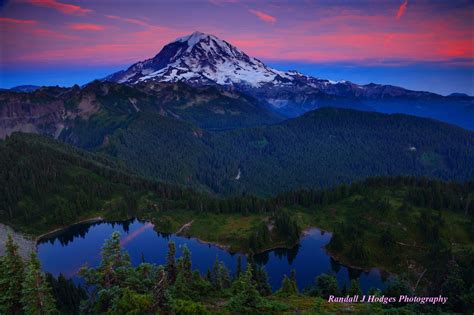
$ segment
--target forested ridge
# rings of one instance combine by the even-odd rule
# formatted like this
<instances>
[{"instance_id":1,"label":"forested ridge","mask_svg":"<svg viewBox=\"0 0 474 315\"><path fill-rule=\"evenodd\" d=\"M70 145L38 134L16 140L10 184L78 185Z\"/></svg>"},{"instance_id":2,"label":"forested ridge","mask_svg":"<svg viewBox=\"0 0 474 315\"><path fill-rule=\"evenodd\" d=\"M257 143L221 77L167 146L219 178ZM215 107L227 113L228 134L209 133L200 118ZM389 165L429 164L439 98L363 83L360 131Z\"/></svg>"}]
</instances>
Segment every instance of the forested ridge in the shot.
<instances>
[{"instance_id":1,"label":"forested ridge","mask_svg":"<svg viewBox=\"0 0 474 315\"><path fill-rule=\"evenodd\" d=\"M109 155L142 176L155 180L191 187L196 190L213 193L223 196L238 196L244 194L265 196L305 187L322 188L357 181L373 176L424 176L447 180L466 180L474 177L474 132L433 120L400 114L392 115L338 108L320 108L293 119L284 121L268 112L257 100L234 91L221 91L214 87L195 88L182 83L145 83L132 87L126 85L95 81L82 88L76 86L71 88L45 87L29 93L0 92L0 112L5 118L0 125L0 137L14 130L22 130L49 135L80 148Z\"/></svg>"},{"instance_id":2,"label":"forested ridge","mask_svg":"<svg viewBox=\"0 0 474 315\"><path fill-rule=\"evenodd\" d=\"M158 182L135 175L120 163L104 156L87 152L41 136L17 133L0 143L0 175L2 194L0 212L2 220L9 222L31 222L31 218L50 223L66 223L84 215L88 211L118 213L124 212L132 214L140 208L161 209L189 209L200 212L246 213L259 212L272 212L283 206L294 206L306 199L305 207L314 204L324 204L355 193L364 187L378 185L400 185L410 187L429 186L436 182L437 199L449 193L454 194L444 203L460 208L470 197L457 194L472 191L472 182L447 184L431 180L402 177L370 179L363 182L324 190L316 189L302 190L284 193L268 198L247 195L238 197L222 198L202 193L197 193L190 189ZM445 204L437 204L427 201L429 208L439 209Z\"/></svg>"},{"instance_id":3,"label":"forested ridge","mask_svg":"<svg viewBox=\"0 0 474 315\"><path fill-rule=\"evenodd\" d=\"M345 109L324 108L306 114L298 118L274 125L215 132L200 129L191 124L152 114L143 114L124 128L110 136L107 143L99 150L117 158L142 175L166 181L190 186L224 195L237 195L246 194L269 195L303 187L320 188L351 182L373 176L395 176L400 175L427 176L447 180L463 180L474 178L474 136L472 132L431 120L402 115L389 115L356 111Z\"/></svg>"},{"instance_id":4,"label":"forested ridge","mask_svg":"<svg viewBox=\"0 0 474 315\"><path fill-rule=\"evenodd\" d=\"M134 175L118 163L105 157L87 152L42 136L18 133L0 142L0 189L2 197L0 201L0 216L2 221L23 229L33 225L40 230L49 230L53 227L72 223L78 219L96 214L119 213L132 213L137 210L141 197L151 191L158 198L179 202L186 199L186 195L195 194L188 189L148 180Z\"/></svg>"}]
</instances>

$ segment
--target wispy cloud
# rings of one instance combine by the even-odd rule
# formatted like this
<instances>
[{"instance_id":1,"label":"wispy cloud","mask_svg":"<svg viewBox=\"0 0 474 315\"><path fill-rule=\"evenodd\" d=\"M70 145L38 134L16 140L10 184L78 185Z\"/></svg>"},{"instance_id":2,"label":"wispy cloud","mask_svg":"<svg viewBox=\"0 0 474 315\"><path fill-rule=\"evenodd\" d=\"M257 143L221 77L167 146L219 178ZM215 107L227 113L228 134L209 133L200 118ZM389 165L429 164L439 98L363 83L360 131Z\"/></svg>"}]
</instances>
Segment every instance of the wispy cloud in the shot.
<instances>
[{"instance_id":1,"label":"wispy cloud","mask_svg":"<svg viewBox=\"0 0 474 315\"><path fill-rule=\"evenodd\" d=\"M80 7L80 6L60 2L56 0L27 0L26 2L31 4L33 5L50 8L56 10L65 14L80 14L78 15L85 14L91 12L92 12L92 10Z\"/></svg>"},{"instance_id":2,"label":"wispy cloud","mask_svg":"<svg viewBox=\"0 0 474 315\"><path fill-rule=\"evenodd\" d=\"M276 17L270 15L261 11L250 9L249 8L249 12L253 14L259 18L261 20L267 23L274 23L277 21Z\"/></svg>"},{"instance_id":3,"label":"wispy cloud","mask_svg":"<svg viewBox=\"0 0 474 315\"><path fill-rule=\"evenodd\" d=\"M397 13L396 18L398 20L403 16L407 8L408 4L408 0L405 0L404 3L401 4L399 8Z\"/></svg>"},{"instance_id":4,"label":"wispy cloud","mask_svg":"<svg viewBox=\"0 0 474 315\"><path fill-rule=\"evenodd\" d=\"M105 27L101 25L89 23L71 23L73 24L69 24L69 28L75 30L98 31L102 31L105 30Z\"/></svg>"},{"instance_id":5,"label":"wispy cloud","mask_svg":"<svg viewBox=\"0 0 474 315\"><path fill-rule=\"evenodd\" d=\"M149 23L138 19L130 18L126 18L118 16L112 15L106 15L104 16L110 19L117 20L133 24L145 27L147 27L151 26Z\"/></svg>"},{"instance_id":6,"label":"wispy cloud","mask_svg":"<svg viewBox=\"0 0 474 315\"><path fill-rule=\"evenodd\" d=\"M4 18L0 17L0 23L4 23L21 24L25 24L30 25L35 24L38 22L34 20L24 20L9 18Z\"/></svg>"}]
</instances>

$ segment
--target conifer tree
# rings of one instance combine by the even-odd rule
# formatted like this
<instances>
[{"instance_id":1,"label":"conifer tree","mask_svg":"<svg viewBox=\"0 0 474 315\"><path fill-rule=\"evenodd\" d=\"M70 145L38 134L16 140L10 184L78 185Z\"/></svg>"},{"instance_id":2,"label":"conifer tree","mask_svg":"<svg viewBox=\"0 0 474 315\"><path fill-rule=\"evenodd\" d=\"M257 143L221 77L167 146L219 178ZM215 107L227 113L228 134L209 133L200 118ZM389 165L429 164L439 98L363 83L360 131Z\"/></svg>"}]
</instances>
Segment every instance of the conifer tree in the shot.
<instances>
[{"instance_id":1,"label":"conifer tree","mask_svg":"<svg viewBox=\"0 0 474 315\"><path fill-rule=\"evenodd\" d=\"M218 258L218 256L216 256L216 258L212 268L211 275L211 282L217 289L221 289L221 284L219 283L220 279L219 274L220 264Z\"/></svg>"},{"instance_id":2,"label":"conifer tree","mask_svg":"<svg viewBox=\"0 0 474 315\"><path fill-rule=\"evenodd\" d=\"M272 290L270 285L268 281L268 276L266 271L264 267L262 266L256 266L256 264L254 268L253 266L254 273L253 271L253 278L256 284L257 289L260 293L261 295L266 296L271 294Z\"/></svg>"},{"instance_id":3,"label":"conifer tree","mask_svg":"<svg viewBox=\"0 0 474 315\"><path fill-rule=\"evenodd\" d=\"M91 287L92 291L97 294L98 301L90 300L81 307L85 313L100 313L111 308L114 302L120 300L122 295L121 290L126 284L132 270L130 258L128 254L123 252L120 243L120 233L114 232L110 239L106 240L102 248L101 257L101 263L97 269L84 267L80 270L79 274L83 276L87 285Z\"/></svg>"},{"instance_id":4,"label":"conifer tree","mask_svg":"<svg viewBox=\"0 0 474 315\"><path fill-rule=\"evenodd\" d=\"M316 279L316 291L318 295L318 296L322 297L326 299L331 295L336 295L340 294L340 293L336 277L335 275L324 274L320 274Z\"/></svg>"},{"instance_id":5,"label":"conifer tree","mask_svg":"<svg viewBox=\"0 0 474 315\"><path fill-rule=\"evenodd\" d=\"M219 265L219 273L218 278L219 276L219 281L218 281L222 289L230 287L231 283L231 279L229 270L223 262L220 262Z\"/></svg>"},{"instance_id":6,"label":"conifer tree","mask_svg":"<svg viewBox=\"0 0 474 315\"><path fill-rule=\"evenodd\" d=\"M237 259L237 264L235 277L238 278L240 275L242 271L242 260L240 254Z\"/></svg>"},{"instance_id":7,"label":"conifer tree","mask_svg":"<svg viewBox=\"0 0 474 315\"><path fill-rule=\"evenodd\" d=\"M182 272L184 277L187 281L191 281L192 279L192 265L191 254L187 246L185 244L182 249L182 256L179 260L178 265L179 272Z\"/></svg>"},{"instance_id":8,"label":"conifer tree","mask_svg":"<svg viewBox=\"0 0 474 315\"><path fill-rule=\"evenodd\" d=\"M177 274L176 260L175 257L176 249L175 244L173 241L169 241L168 244L168 251L166 263L166 270L169 283L172 284L175 282Z\"/></svg>"},{"instance_id":9,"label":"conifer tree","mask_svg":"<svg viewBox=\"0 0 474 315\"><path fill-rule=\"evenodd\" d=\"M296 294L298 294L298 288L296 278L296 270L294 269L292 269L290 273L290 279L292 287L293 292Z\"/></svg>"},{"instance_id":10,"label":"conifer tree","mask_svg":"<svg viewBox=\"0 0 474 315\"><path fill-rule=\"evenodd\" d=\"M350 287L348 293L350 295L361 295L362 293L359 283L356 279L352 279L350 285Z\"/></svg>"},{"instance_id":11,"label":"conifer tree","mask_svg":"<svg viewBox=\"0 0 474 315\"><path fill-rule=\"evenodd\" d=\"M162 266L161 265L158 269L157 273L156 282L153 288L153 295L155 303L154 303L153 307L152 307L155 311L163 306L165 302L165 291L168 287L168 283L167 274Z\"/></svg>"},{"instance_id":12,"label":"conifer tree","mask_svg":"<svg viewBox=\"0 0 474 315\"><path fill-rule=\"evenodd\" d=\"M277 292L278 295L289 296L298 294L298 290L296 282L296 275L295 270L292 270L289 278L285 275L282 281L281 287Z\"/></svg>"},{"instance_id":13,"label":"conifer tree","mask_svg":"<svg viewBox=\"0 0 474 315\"><path fill-rule=\"evenodd\" d=\"M279 290L277 292L278 295L287 296L293 295L294 293L292 289L291 280L285 274L282 280L281 286Z\"/></svg>"},{"instance_id":14,"label":"conifer tree","mask_svg":"<svg viewBox=\"0 0 474 315\"><path fill-rule=\"evenodd\" d=\"M123 253L120 242L120 235L118 232L114 232L109 240L106 240L102 249L101 255L102 257L101 263L99 267L103 279L104 287L109 289L111 286L119 284L124 277L124 272L126 268L131 266L130 258L127 253Z\"/></svg>"},{"instance_id":15,"label":"conifer tree","mask_svg":"<svg viewBox=\"0 0 474 315\"><path fill-rule=\"evenodd\" d=\"M30 256L30 260L27 264L25 278L22 288L22 295L21 302L23 306L23 310L26 315L43 315L57 314L55 303L49 283L46 280L45 276L41 271L40 263L35 252L32 252Z\"/></svg>"},{"instance_id":16,"label":"conifer tree","mask_svg":"<svg viewBox=\"0 0 474 315\"><path fill-rule=\"evenodd\" d=\"M18 247L14 242L11 234L8 234L5 246L6 251L5 256L1 257L0 264L0 314L20 314L22 307L20 302L22 294L21 290L24 279L24 264L22 259L18 252Z\"/></svg>"},{"instance_id":17,"label":"conifer tree","mask_svg":"<svg viewBox=\"0 0 474 315\"><path fill-rule=\"evenodd\" d=\"M232 289L234 293L232 297L229 301L227 305L228 308L233 311L245 314L248 313L254 313L257 308L263 303L263 299L260 295L253 280L253 274L252 265L248 263L246 272L241 275L234 283Z\"/></svg>"}]
</instances>

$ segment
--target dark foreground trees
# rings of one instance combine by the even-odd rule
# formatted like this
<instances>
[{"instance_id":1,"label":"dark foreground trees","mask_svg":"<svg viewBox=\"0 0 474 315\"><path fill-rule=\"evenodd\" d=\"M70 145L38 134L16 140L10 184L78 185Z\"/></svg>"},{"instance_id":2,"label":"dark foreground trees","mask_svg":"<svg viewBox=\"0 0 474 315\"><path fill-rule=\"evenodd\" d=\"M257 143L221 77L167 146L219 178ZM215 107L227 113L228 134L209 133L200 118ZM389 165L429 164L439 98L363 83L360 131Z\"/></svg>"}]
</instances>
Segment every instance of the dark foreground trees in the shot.
<instances>
[{"instance_id":1,"label":"dark foreground trees","mask_svg":"<svg viewBox=\"0 0 474 315\"><path fill-rule=\"evenodd\" d=\"M6 249L6 255L0 258L0 314L33 314L35 315L58 314L50 286L41 270L39 261L35 253L31 253L29 260L26 264L26 266L18 252L18 246L14 243L11 235L9 234L5 245Z\"/></svg>"},{"instance_id":2,"label":"dark foreground trees","mask_svg":"<svg viewBox=\"0 0 474 315\"><path fill-rule=\"evenodd\" d=\"M272 294L268 281L268 277L263 267L249 260L245 267L241 265L239 273L231 274L225 265L217 259L213 267L205 276L192 269L192 255L187 247L181 247L181 257L176 258L176 247L170 241L166 265L143 263L133 266L128 255L121 247L119 233L114 233L103 245L100 264L96 268L83 267L80 272L84 279L87 287L86 291L77 288L61 276L57 280L47 281L52 277L43 275L36 254L32 253L27 263L18 255L18 248L9 236L6 245L6 255L0 258L0 314L187 314L261 314L292 313L298 311L300 306L306 304L306 310L313 313L324 313L339 312L326 302L329 295L340 296L362 294L358 281L352 280L349 288L341 287L334 274L322 274L316 278L314 287L306 290L302 294L298 291L295 272L285 276L280 289ZM443 294L449 296L456 292L460 296L451 303L443 306L423 305L385 305L374 303L358 306L354 311L365 314L390 312L399 314L452 312L464 312L472 309L472 289L468 290L464 280L459 278L455 265L443 288ZM379 289L363 293L390 296L413 293L404 278L393 279L382 293ZM308 309L308 300L312 306Z\"/></svg>"}]
</instances>

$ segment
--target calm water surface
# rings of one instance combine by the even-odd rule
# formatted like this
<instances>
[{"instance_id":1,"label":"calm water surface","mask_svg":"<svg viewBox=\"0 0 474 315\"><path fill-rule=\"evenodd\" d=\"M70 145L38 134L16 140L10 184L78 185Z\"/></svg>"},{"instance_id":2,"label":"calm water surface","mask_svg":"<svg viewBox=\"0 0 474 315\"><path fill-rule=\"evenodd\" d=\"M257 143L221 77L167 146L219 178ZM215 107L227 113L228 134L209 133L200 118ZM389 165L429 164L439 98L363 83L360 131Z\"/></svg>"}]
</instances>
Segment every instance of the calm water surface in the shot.
<instances>
[{"instance_id":1,"label":"calm water surface","mask_svg":"<svg viewBox=\"0 0 474 315\"><path fill-rule=\"evenodd\" d=\"M61 273L78 282L82 282L76 274L83 265L96 266L100 263L100 251L104 242L115 231L121 232L121 245L130 255L133 264L137 265L143 261L161 264L165 263L168 241L173 239L177 248L177 257L181 257L181 247L186 244L192 254L193 268L199 270L203 275L214 264L216 257L221 261L234 273L236 269L238 255L242 256L243 267L246 263L246 257L241 254L233 254L213 245L201 243L197 239L155 232L152 223L136 220L122 222L106 222L82 224L75 225L48 237L38 243L38 254L44 270L56 276ZM323 232L318 229L312 229L303 237L298 245L291 249L276 249L255 256L255 262L264 265L273 289L278 289L285 274L289 275L292 269L296 270L298 286L304 288L314 284L315 277L322 273L331 272L336 274L341 287L344 283L349 287L350 279L359 279L362 290L366 292L372 287L385 288L389 280L387 276L377 269L373 269L367 272L346 267L336 262L325 252L324 247L330 240L332 234Z\"/></svg>"}]
</instances>

